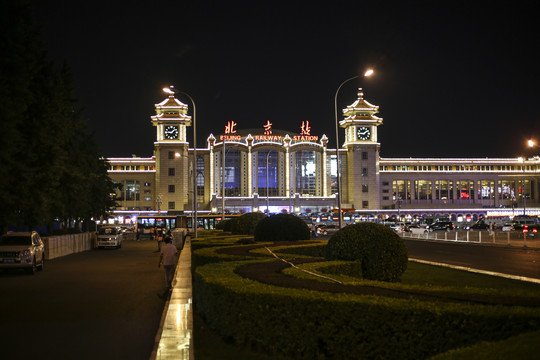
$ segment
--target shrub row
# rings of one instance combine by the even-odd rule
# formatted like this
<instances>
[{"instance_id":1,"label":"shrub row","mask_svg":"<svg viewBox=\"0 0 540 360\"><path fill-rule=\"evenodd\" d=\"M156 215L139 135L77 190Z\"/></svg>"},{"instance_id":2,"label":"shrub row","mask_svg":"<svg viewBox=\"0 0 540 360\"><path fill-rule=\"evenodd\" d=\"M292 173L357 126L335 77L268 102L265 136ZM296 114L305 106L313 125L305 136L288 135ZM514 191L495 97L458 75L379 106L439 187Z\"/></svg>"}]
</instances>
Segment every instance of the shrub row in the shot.
<instances>
[{"instance_id":1,"label":"shrub row","mask_svg":"<svg viewBox=\"0 0 540 360\"><path fill-rule=\"evenodd\" d=\"M423 359L451 349L470 345L480 340L494 341L527 331L540 329L540 310L516 307L474 305L465 303L430 302L369 296L357 296L344 293L334 294L298 289L285 289L248 280L237 275L235 269L251 261L234 261L208 264L197 267L194 276L194 298L197 308L209 326L226 339L277 356L296 359L329 358L354 358Z\"/></svg>"}]
</instances>

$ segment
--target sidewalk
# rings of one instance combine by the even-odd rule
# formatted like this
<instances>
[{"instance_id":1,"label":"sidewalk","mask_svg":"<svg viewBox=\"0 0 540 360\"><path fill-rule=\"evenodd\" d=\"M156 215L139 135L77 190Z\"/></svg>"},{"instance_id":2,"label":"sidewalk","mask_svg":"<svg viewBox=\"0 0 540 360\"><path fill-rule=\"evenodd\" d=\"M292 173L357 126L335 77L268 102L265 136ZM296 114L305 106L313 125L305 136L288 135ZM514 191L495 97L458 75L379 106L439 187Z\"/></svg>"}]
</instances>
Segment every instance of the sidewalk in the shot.
<instances>
[{"instance_id":1,"label":"sidewalk","mask_svg":"<svg viewBox=\"0 0 540 360\"><path fill-rule=\"evenodd\" d=\"M179 258L173 283L172 295L165 305L160 326L156 336L154 348L150 358L152 360L175 359L181 359L190 360L194 359L193 334L192 280L191 267L191 239L187 238Z\"/></svg>"}]
</instances>

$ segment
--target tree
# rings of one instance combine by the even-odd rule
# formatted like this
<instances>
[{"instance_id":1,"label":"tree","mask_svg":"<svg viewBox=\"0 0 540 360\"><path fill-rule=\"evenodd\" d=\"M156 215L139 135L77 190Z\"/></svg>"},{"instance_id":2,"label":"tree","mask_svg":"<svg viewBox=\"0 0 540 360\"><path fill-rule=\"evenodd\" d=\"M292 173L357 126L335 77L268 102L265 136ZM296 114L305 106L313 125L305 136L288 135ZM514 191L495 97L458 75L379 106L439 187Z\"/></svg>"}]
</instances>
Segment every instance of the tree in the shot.
<instances>
[{"instance_id":1,"label":"tree","mask_svg":"<svg viewBox=\"0 0 540 360\"><path fill-rule=\"evenodd\" d=\"M40 31L34 24L31 7L27 3L0 0L0 51L3 55L0 59L0 140L2 147L0 158L0 230L11 224L35 227L55 219L84 219L105 215L115 204L113 195L115 186L107 174L107 164L100 155L93 137L87 133L86 125L74 95L73 77L66 63L58 71L48 59L40 38Z\"/></svg>"}]
</instances>

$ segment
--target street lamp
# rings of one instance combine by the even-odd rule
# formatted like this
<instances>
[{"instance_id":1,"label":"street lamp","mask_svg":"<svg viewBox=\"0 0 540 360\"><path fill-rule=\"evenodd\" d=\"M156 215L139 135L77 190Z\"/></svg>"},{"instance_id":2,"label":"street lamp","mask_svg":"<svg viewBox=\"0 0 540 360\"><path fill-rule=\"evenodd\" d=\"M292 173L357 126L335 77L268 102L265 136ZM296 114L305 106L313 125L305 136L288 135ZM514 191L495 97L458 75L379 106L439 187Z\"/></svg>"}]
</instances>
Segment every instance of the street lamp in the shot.
<instances>
[{"instance_id":1,"label":"street lamp","mask_svg":"<svg viewBox=\"0 0 540 360\"><path fill-rule=\"evenodd\" d=\"M271 153L271 150L269 150L267 154L266 161L266 198L267 216L269 216L269 180L268 176L269 164L269 157Z\"/></svg>"},{"instance_id":2,"label":"street lamp","mask_svg":"<svg viewBox=\"0 0 540 360\"><path fill-rule=\"evenodd\" d=\"M337 195L338 201L339 223L339 227L341 230L343 221L342 210L342 196L341 187L340 168L339 145L339 133L338 120L337 99L339 91L344 84L350 81L362 76L367 77L371 76L374 72L372 69L368 69L363 75L358 75L345 80L339 86L335 94L335 117L336 139L336 151L337 173L337 181L338 191Z\"/></svg>"},{"instance_id":3,"label":"street lamp","mask_svg":"<svg viewBox=\"0 0 540 360\"><path fill-rule=\"evenodd\" d=\"M525 165L525 157L521 157L517 160L523 163L523 182L522 186L523 200L523 207L524 205L523 211L523 215L526 216L526 181L525 170L526 172Z\"/></svg>"},{"instance_id":4,"label":"street lamp","mask_svg":"<svg viewBox=\"0 0 540 360\"><path fill-rule=\"evenodd\" d=\"M223 141L222 162L221 172L222 182L221 188L222 196L222 217L221 221L225 221L225 178L226 162L225 164L226 158L226 143L224 139Z\"/></svg>"},{"instance_id":5,"label":"street lamp","mask_svg":"<svg viewBox=\"0 0 540 360\"><path fill-rule=\"evenodd\" d=\"M193 224L194 238L197 238L197 203L196 196L197 198L196 167L196 112L196 106L194 101L192 97L187 93L174 90L174 86L171 85L169 88L163 88L162 90L166 93L173 95L176 93L184 95L189 98L192 103L193 107L193 174L192 178L193 184L192 212L193 216Z\"/></svg>"}]
</instances>

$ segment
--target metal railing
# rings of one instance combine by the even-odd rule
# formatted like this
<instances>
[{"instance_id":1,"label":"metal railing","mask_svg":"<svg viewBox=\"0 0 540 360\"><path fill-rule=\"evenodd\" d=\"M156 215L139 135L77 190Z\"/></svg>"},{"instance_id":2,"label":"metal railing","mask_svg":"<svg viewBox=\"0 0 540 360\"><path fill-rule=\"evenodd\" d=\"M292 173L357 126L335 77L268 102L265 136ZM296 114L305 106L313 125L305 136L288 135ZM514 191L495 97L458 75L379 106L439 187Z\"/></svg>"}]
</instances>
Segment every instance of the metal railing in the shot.
<instances>
[{"instance_id":1,"label":"metal railing","mask_svg":"<svg viewBox=\"0 0 540 360\"><path fill-rule=\"evenodd\" d=\"M522 233L518 231L492 231L459 230L455 231L435 231L399 232L399 235L404 238L441 241L482 244L486 244L508 246L534 248L540 248L540 234L534 237Z\"/></svg>"}]
</instances>

